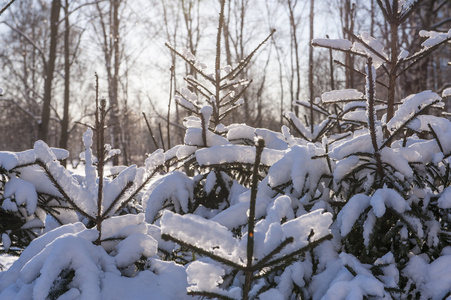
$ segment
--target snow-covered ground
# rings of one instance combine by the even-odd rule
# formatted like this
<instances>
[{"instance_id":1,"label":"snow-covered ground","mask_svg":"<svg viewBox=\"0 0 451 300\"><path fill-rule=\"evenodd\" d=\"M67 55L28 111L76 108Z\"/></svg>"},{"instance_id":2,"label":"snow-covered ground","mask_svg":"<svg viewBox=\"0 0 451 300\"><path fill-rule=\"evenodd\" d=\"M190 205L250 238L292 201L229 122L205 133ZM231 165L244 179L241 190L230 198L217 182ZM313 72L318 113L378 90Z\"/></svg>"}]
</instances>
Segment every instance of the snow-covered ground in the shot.
<instances>
[{"instance_id":1,"label":"snow-covered ground","mask_svg":"<svg viewBox=\"0 0 451 300\"><path fill-rule=\"evenodd\" d=\"M5 271L19 258L14 256L8 255L0 255L0 265L4 266L3 267L3 271Z\"/></svg>"}]
</instances>

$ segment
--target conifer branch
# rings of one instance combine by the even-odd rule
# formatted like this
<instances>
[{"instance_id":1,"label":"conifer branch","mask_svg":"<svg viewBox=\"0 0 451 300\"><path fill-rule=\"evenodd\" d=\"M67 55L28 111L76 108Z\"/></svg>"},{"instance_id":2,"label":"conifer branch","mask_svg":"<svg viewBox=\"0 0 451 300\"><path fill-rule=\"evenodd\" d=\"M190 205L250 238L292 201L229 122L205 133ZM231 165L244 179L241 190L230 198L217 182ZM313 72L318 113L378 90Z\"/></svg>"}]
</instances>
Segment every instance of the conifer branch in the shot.
<instances>
[{"instance_id":1,"label":"conifer branch","mask_svg":"<svg viewBox=\"0 0 451 300\"><path fill-rule=\"evenodd\" d=\"M292 128L294 128L295 131L299 134L301 138L307 141L310 141L295 124L291 119L292 118L288 118L285 114L284 117L284 118L288 121Z\"/></svg>"},{"instance_id":2,"label":"conifer branch","mask_svg":"<svg viewBox=\"0 0 451 300\"><path fill-rule=\"evenodd\" d=\"M317 112L323 115L328 116L331 114L325 109L315 104L311 105L310 103L302 101L296 100L295 99L295 104L298 105L311 109L312 109Z\"/></svg>"},{"instance_id":3,"label":"conifer branch","mask_svg":"<svg viewBox=\"0 0 451 300\"><path fill-rule=\"evenodd\" d=\"M383 13L384 16L386 20L390 19L389 13L385 7L381 0L376 0L379 7Z\"/></svg>"},{"instance_id":4,"label":"conifer branch","mask_svg":"<svg viewBox=\"0 0 451 300\"><path fill-rule=\"evenodd\" d=\"M424 0L416 0L406 11L399 16L399 22L401 23L405 22L408 17L417 9Z\"/></svg>"},{"instance_id":5,"label":"conifer branch","mask_svg":"<svg viewBox=\"0 0 451 300\"><path fill-rule=\"evenodd\" d=\"M207 99L214 95L203 83L196 79L191 76L189 76L183 79L190 85L190 86L198 91ZM204 92L206 92L210 95L208 95ZM202 89L198 88L201 87Z\"/></svg>"},{"instance_id":6,"label":"conifer branch","mask_svg":"<svg viewBox=\"0 0 451 300\"><path fill-rule=\"evenodd\" d=\"M340 48L332 46L328 46L320 44L313 42L310 44L315 47L319 47L334 50L339 51L344 53L356 55L361 57L368 58L368 55L367 55L363 53L358 52L351 50L347 50Z\"/></svg>"},{"instance_id":7,"label":"conifer branch","mask_svg":"<svg viewBox=\"0 0 451 300\"><path fill-rule=\"evenodd\" d=\"M398 77L401 75L424 58L428 57L428 56L442 45L450 41L451 41L451 37L449 37L444 40L426 49L424 49L409 57L402 60L402 63L411 62L410 64L405 67L395 76Z\"/></svg>"},{"instance_id":8,"label":"conifer branch","mask_svg":"<svg viewBox=\"0 0 451 300\"><path fill-rule=\"evenodd\" d=\"M431 103L425 106L415 113L406 121L393 132L385 141L380 148L381 149L382 149L388 145L395 136L399 133L413 120L424 112L424 111L433 106L437 103L441 101L440 100L436 100Z\"/></svg>"},{"instance_id":9,"label":"conifer branch","mask_svg":"<svg viewBox=\"0 0 451 300\"><path fill-rule=\"evenodd\" d=\"M334 60L334 64L335 63L349 70L351 70L357 74L362 76L365 77L366 77L366 74L363 72L357 69L351 67L337 60ZM377 83L388 89L388 86L384 83L378 80L376 80L376 84Z\"/></svg>"},{"instance_id":10,"label":"conifer branch","mask_svg":"<svg viewBox=\"0 0 451 300\"><path fill-rule=\"evenodd\" d=\"M220 118L219 120L221 121L228 116L231 111L233 111L238 108L242 106L244 104L237 104L239 105L234 104L231 106L226 110L221 113Z\"/></svg>"},{"instance_id":11,"label":"conifer branch","mask_svg":"<svg viewBox=\"0 0 451 300\"><path fill-rule=\"evenodd\" d=\"M155 175L156 174L163 169L163 165L159 165L161 166L156 167L151 174L140 186L135 189L131 195L125 200L124 200L115 212L116 213L123 209L142 189L146 186Z\"/></svg>"},{"instance_id":12,"label":"conifer branch","mask_svg":"<svg viewBox=\"0 0 451 300\"><path fill-rule=\"evenodd\" d=\"M385 62L388 63L389 61L388 59L381 54L371 46L367 43L361 38L357 36L353 33L348 30L349 29L343 28L344 32L345 32L349 35L355 39L360 43L374 54L380 58Z\"/></svg>"},{"instance_id":13,"label":"conifer branch","mask_svg":"<svg viewBox=\"0 0 451 300\"><path fill-rule=\"evenodd\" d=\"M191 67L198 73L207 80L213 83L214 83L214 79L209 76L206 74L199 68L194 64L194 62L188 59L182 54L179 52L168 43L166 41L165 46L167 47L174 53L178 56L180 57Z\"/></svg>"},{"instance_id":14,"label":"conifer branch","mask_svg":"<svg viewBox=\"0 0 451 300\"><path fill-rule=\"evenodd\" d=\"M93 221L97 220L92 216L90 215L82 209L72 200L61 186L53 175L42 161L38 160L36 162L37 166L38 165L42 168L51 182L62 196L64 200L68 202L74 209L75 210L82 215L92 221Z\"/></svg>"},{"instance_id":15,"label":"conifer branch","mask_svg":"<svg viewBox=\"0 0 451 300\"><path fill-rule=\"evenodd\" d=\"M286 266L287 265L296 260L298 255L299 255L305 252L310 249L314 248L323 242L327 240L329 240L333 238L332 234L327 235L309 243L308 245L293 252L289 254L285 255L280 258L272 260L265 264L265 267L271 267L277 265L281 263L286 263Z\"/></svg>"},{"instance_id":16,"label":"conifer branch","mask_svg":"<svg viewBox=\"0 0 451 300\"><path fill-rule=\"evenodd\" d=\"M107 218L108 214L114 207L119 201L129 188L130 189L133 185L133 181L129 181L126 185L120 192L116 197L109 207L108 207L102 215L102 220Z\"/></svg>"},{"instance_id":17,"label":"conifer branch","mask_svg":"<svg viewBox=\"0 0 451 300\"><path fill-rule=\"evenodd\" d=\"M235 95L232 98L232 99L226 102L222 102L221 100L221 104L220 107L224 107L230 104L231 103L238 101L244 93L248 88L252 82L252 80L250 80L248 85L247 85ZM221 99L225 99L225 95L224 97ZM232 90L231 92L233 92Z\"/></svg>"},{"instance_id":18,"label":"conifer branch","mask_svg":"<svg viewBox=\"0 0 451 300\"><path fill-rule=\"evenodd\" d=\"M223 264L234 268L238 270L244 271L246 270L246 266L244 266L224 258L215 254L211 252L178 239L167 234L162 234L161 236L163 240L170 241L172 241L180 245L193 250L195 252L209 257Z\"/></svg>"},{"instance_id":19,"label":"conifer branch","mask_svg":"<svg viewBox=\"0 0 451 300\"><path fill-rule=\"evenodd\" d=\"M292 237L288 237L280 244L277 247L251 267L252 271L257 271L266 267L266 263L267 263L284 248L289 244L294 242L294 238Z\"/></svg>"},{"instance_id":20,"label":"conifer branch","mask_svg":"<svg viewBox=\"0 0 451 300\"><path fill-rule=\"evenodd\" d=\"M429 122L428 124L427 124L431 132L431 133L435 139L436 140L441 152L444 154L445 154L444 150L440 141L440 139L439 139L437 134Z\"/></svg>"},{"instance_id":21,"label":"conifer branch","mask_svg":"<svg viewBox=\"0 0 451 300\"><path fill-rule=\"evenodd\" d=\"M272 36L276 31L275 29L272 29L270 33L253 51L242 61L228 74L221 79L221 80L225 80L227 79L232 80L236 78L244 69L249 63L257 51L265 44L267 40L271 38Z\"/></svg>"},{"instance_id":22,"label":"conifer branch","mask_svg":"<svg viewBox=\"0 0 451 300\"><path fill-rule=\"evenodd\" d=\"M327 120L327 123L320 131L312 140L313 143L319 142L322 137L330 130L335 126L335 121L337 121L338 120L329 117Z\"/></svg>"},{"instance_id":23,"label":"conifer branch","mask_svg":"<svg viewBox=\"0 0 451 300\"><path fill-rule=\"evenodd\" d=\"M221 299L228 300L235 300L235 298L231 298L227 296L220 294L212 292L200 291L188 291L187 294L191 296L199 296L204 297Z\"/></svg>"}]
</instances>

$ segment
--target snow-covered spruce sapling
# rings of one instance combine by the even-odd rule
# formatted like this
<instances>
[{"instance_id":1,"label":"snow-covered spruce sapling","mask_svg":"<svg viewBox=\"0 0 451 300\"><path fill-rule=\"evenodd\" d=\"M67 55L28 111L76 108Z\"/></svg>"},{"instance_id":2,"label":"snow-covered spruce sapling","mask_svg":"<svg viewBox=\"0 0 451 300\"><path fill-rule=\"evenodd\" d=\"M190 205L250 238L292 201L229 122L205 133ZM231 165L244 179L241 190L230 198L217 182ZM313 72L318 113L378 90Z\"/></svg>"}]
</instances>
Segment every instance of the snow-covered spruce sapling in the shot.
<instances>
[{"instance_id":1,"label":"snow-covered spruce sapling","mask_svg":"<svg viewBox=\"0 0 451 300\"><path fill-rule=\"evenodd\" d=\"M35 154L33 149L21 152L0 152L0 230L2 246L0 253L7 253L15 255L19 255L28 245L31 241L42 233L47 213L53 214L58 213L58 208L53 208L47 207L47 203L53 198L45 191L38 191L30 180L35 173ZM55 149L53 147L50 151L60 159L67 157L67 151L60 149Z\"/></svg>"},{"instance_id":2,"label":"snow-covered spruce sapling","mask_svg":"<svg viewBox=\"0 0 451 300\"><path fill-rule=\"evenodd\" d=\"M105 162L108 157L109 148L103 145L103 137L105 128L106 104L104 100L100 101L96 92L96 125L84 134L83 141L86 149L83 155L85 162L85 176L72 174L60 164L58 160L67 157L67 152L59 149L51 149L42 141L36 142L34 149L19 153L0 152L0 167L8 175L3 177L5 182L5 199L2 199L2 211L25 212L30 224L21 228L30 228L37 224L44 229L44 234L33 241L8 271L0 276L0 298L14 290L14 293L24 293L23 289L33 289L33 299L54 298L63 294L85 297L93 291L93 298L99 298L102 292L98 282L108 273L112 276L137 276L143 269L148 259L157 253L157 242L152 235L159 240L159 235L146 221L143 213L129 214L127 207L140 198L139 194L163 166L164 156L160 149L146 159L145 167L138 168L134 166L123 168L113 179L105 175ZM98 158L94 157L91 147L93 143L93 129L97 132L95 143L98 150ZM18 280L24 276L28 278L25 283ZM7 240L4 235L2 243L7 247ZM33 266L31 271L27 266Z\"/></svg>"},{"instance_id":3,"label":"snow-covered spruce sapling","mask_svg":"<svg viewBox=\"0 0 451 300\"><path fill-rule=\"evenodd\" d=\"M265 219L259 221L256 228L256 207L259 178L259 166L265 144L263 139L259 139L256 144L255 160L253 167L251 190L248 214L247 231L241 239L235 238L227 228L213 221L189 214L181 216L168 211L164 212L161 220L162 238L172 241L201 255L198 259L190 263L187 268L189 288L188 295L222 299L257 299L260 294L268 290L269 279L273 273L284 269L299 259L300 255L332 237L328 228L332 221L331 215L318 210L294 219L282 224L280 219L269 216ZM279 203L290 200L281 198Z\"/></svg>"},{"instance_id":4,"label":"snow-covered spruce sapling","mask_svg":"<svg viewBox=\"0 0 451 300\"><path fill-rule=\"evenodd\" d=\"M178 51L168 44L165 45L174 53L186 62L194 73L186 77L187 87L176 92L175 101L192 115L184 120L184 126L187 128L184 141L186 147L177 153L179 160L175 162L182 165L197 174L203 175L195 177L196 183L194 190L196 197L196 205L200 204L209 208L223 208L229 205L228 198L233 180L237 179L244 185L249 186L252 164L241 164L229 161L209 168L203 168L196 163L195 152L198 148L205 148L230 143L225 137L228 129L222 124L230 113L231 113L244 104L243 95L252 81L240 78L243 72L255 54L272 35L274 30L244 59L235 66L221 66L221 54L222 50L221 43L224 24L224 11L225 1L221 0L216 41L215 61L213 70L209 70L206 64L200 61L188 50ZM203 184L208 181L214 183L211 188L206 189ZM253 137L244 143L252 145Z\"/></svg>"},{"instance_id":5,"label":"snow-covered spruce sapling","mask_svg":"<svg viewBox=\"0 0 451 300\"><path fill-rule=\"evenodd\" d=\"M355 43L348 40L317 39L312 41L314 45L349 53L364 58L367 63L366 73L356 70L356 74L365 75L367 83L365 94L353 89L332 91L323 94L317 108L327 119L315 127L314 134L292 113L285 113L293 129L302 138L295 138L286 127L283 131L292 152L287 154L268 171L269 184L278 193L298 198L306 210L323 207L337 215L335 225L339 229L336 238L340 245L338 262L317 255L318 262L326 260L330 264L342 264L343 268L333 276L325 263L319 263L310 283L310 290L315 290L320 282L331 285L322 291L318 289L313 294L313 298L335 299L337 294L348 295L374 296L398 298L402 295L413 297L437 295L437 299L442 299L449 291L449 286L436 284L441 287L432 293L431 283L411 275L423 263L425 268L436 268L439 263L447 261L449 238L449 212L451 195L449 187L449 156L451 148L448 142L451 122L443 118L425 115L432 108L443 108L442 100L448 92L439 95L430 91L425 91L406 97L393 106L394 114L377 118L393 101L376 99L375 84L388 88L391 99L396 96L393 92L398 77L416 63L441 45L450 41L450 32L429 32L421 31L420 35L427 38L421 50L409 57L408 52L395 49L388 56L382 45L366 33L354 37ZM405 6L399 9L389 8L391 14L402 21L414 10L404 2ZM304 166L311 166L307 158L316 159L316 166L307 167L308 171L300 173L297 160L302 161ZM388 73L390 83L384 83L375 71L379 68ZM341 104L341 111L329 112L327 105ZM343 131L336 135L331 129L338 124ZM401 1L385 1L384 9ZM285 174L276 171L282 167L286 170ZM309 105L298 100L299 105ZM362 283L371 277L367 284ZM415 1L415 7L421 1Z\"/></svg>"},{"instance_id":6,"label":"snow-covered spruce sapling","mask_svg":"<svg viewBox=\"0 0 451 300\"><path fill-rule=\"evenodd\" d=\"M405 50L399 49L398 36L398 28L415 10L421 1L414 1L414 3L400 3L393 1L386 3L378 1L379 6L390 27L391 38L388 47L390 51L389 56L385 50L384 46L364 31L358 37L351 32L347 33L354 38L354 42L344 39L337 39L321 38L312 40L312 45L338 51L366 59L371 56L376 69L381 66L388 78L387 84L380 80L376 80L377 84L387 89L388 96L386 101L374 99L379 104L374 108L378 111L386 109L386 122L394 116L396 104L395 88L399 77L422 59L426 57L439 47L451 40L449 33L430 31L421 31L420 35L427 38L421 50L411 55ZM319 142L323 136L338 125L340 133L343 129L361 126L365 121L359 111L363 108L358 101L362 101L363 95L354 89L327 92L315 101L311 102L296 100L296 104L312 110L324 117L324 121L313 126L311 131L292 111L283 114L295 132L304 139L313 142ZM352 74L366 76L365 72L354 69ZM341 108L336 105L339 103L345 103ZM388 137L388 132L384 130L384 136ZM339 63L347 68L351 68L341 63Z\"/></svg>"},{"instance_id":7,"label":"snow-covered spruce sapling","mask_svg":"<svg viewBox=\"0 0 451 300\"><path fill-rule=\"evenodd\" d=\"M421 60L427 57L438 48L451 40L451 35L447 32L427 31L423 30L419 32L420 36L428 38L422 44L423 48L410 56L407 50L399 48L400 43L398 43L399 37L398 29L421 4L421 0L411 2L391 1L376 1L385 19L390 26L390 42L388 46L390 50L388 55L384 49L384 46L364 31L358 36L348 32L354 38L355 42L344 39L313 39L312 45L326 48L358 56L371 57L376 68L382 66L388 77L388 83L378 82L382 86L386 88L388 93L386 105L387 109L386 121L388 122L395 115L396 101L396 97L395 92L398 78L404 73ZM355 70L355 74L362 74L359 70Z\"/></svg>"}]
</instances>

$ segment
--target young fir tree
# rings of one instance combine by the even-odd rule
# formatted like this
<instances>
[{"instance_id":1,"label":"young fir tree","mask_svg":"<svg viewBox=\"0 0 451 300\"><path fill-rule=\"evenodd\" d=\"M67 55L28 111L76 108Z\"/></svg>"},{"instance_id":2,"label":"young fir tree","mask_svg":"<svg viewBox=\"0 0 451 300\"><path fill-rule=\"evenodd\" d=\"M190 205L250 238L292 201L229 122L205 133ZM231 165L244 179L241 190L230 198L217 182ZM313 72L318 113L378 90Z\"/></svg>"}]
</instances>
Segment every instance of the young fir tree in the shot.
<instances>
[{"instance_id":1,"label":"young fir tree","mask_svg":"<svg viewBox=\"0 0 451 300\"><path fill-rule=\"evenodd\" d=\"M107 113L105 100L99 100L97 84L95 122L94 128L90 126L82 138L86 149L82 156L85 162L85 176L70 173L58 160L67 157L67 151L59 149L51 149L42 141L36 142L34 149L19 153L0 152L0 162L4 187L1 200L1 212L16 218L21 224L1 222L7 226L6 230L2 227L2 239L3 251L8 251L14 246L13 251L23 251L20 257L8 271L1 274L0 298L28 293L33 299L80 298L101 299L105 294L101 287L109 285L99 282L110 276L113 282L121 278L137 276L151 262L147 259L157 254L159 234L157 229L146 223L144 213L140 212L139 201L143 189L163 166L164 158L162 151L157 151L148 157L144 167L129 166L106 175L106 161L118 152L104 144L105 121ZM45 234L34 240L23 250L25 243L30 242L30 237L23 238L24 233L33 233L35 237L45 232ZM97 157L95 157L91 148L95 143ZM182 273L184 269L176 269L171 270ZM92 138L96 131L94 143Z\"/></svg>"},{"instance_id":2,"label":"young fir tree","mask_svg":"<svg viewBox=\"0 0 451 300\"><path fill-rule=\"evenodd\" d=\"M220 74L220 55L216 56L215 72L205 80L213 85L209 93L207 84L193 82L192 91L182 91L178 101L198 116L187 118L185 144L152 154L146 161L146 167L128 167L113 178L101 176L103 159L93 157L90 147L92 133L88 131L84 138L86 169L85 176L70 175L56 160L65 156L64 151L51 149L41 142L36 143L35 149L19 153L0 153L2 177L2 209L21 220L43 225L48 229L55 228L32 241L15 264L6 272L0 273L0 298L23 297L37 299L56 298L61 295L63 299L106 298L184 299L187 287L189 295L234 299L250 298L269 299L381 299L444 299L451 293L451 257L449 219L451 204L450 172L451 122L445 118L427 114L427 108L443 107L443 99L451 95L449 88L440 95L427 91L399 99L378 99L374 88L377 83L392 88L401 72L450 39L450 34L441 32L421 32L427 38L421 51L410 56L395 48L386 53L383 46L364 32L353 40L313 40L314 45L342 51L362 58L366 63L365 75L366 91L346 90L326 92L312 107L327 118L310 129L291 113L285 113L292 128L283 127L281 133L252 128L243 124L221 125L221 114L238 105L240 100L226 90L228 78L222 83ZM377 1L392 28L408 17L420 1ZM102 133L103 105L99 104L96 132ZM181 55L194 67L202 65L186 53ZM96 134L97 153L104 153L100 134ZM393 103L393 116L379 116ZM191 165L194 175L179 171L185 165ZM195 103L199 97L209 100L208 106ZM377 72L389 73L388 84ZM226 193L222 194L221 180L228 183ZM256 136L260 137L256 147L250 144ZM9 238L3 238L1 246L9 245ZM162 260L180 260L184 265ZM40 207L35 194L44 201ZM156 174L163 166L167 173ZM16 215L15 208L27 215ZM212 200L204 200L213 192Z\"/></svg>"}]
</instances>

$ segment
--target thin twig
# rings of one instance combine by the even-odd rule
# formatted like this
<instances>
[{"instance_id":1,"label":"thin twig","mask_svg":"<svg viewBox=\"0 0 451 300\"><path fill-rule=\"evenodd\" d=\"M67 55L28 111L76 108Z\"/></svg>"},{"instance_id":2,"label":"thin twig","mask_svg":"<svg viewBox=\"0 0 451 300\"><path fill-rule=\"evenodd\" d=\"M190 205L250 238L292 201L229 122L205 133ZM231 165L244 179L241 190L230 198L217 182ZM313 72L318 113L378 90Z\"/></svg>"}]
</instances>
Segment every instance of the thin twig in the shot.
<instances>
[{"instance_id":1,"label":"thin twig","mask_svg":"<svg viewBox=\"0 0 451 300\"><path fill-rule=\"evenodd\" d=\"M143 111L142 113L144 118L150 135L154 144L157 150L158 148L159 150L159 147L154 135L147 118L145 113Z\"/></svg>"},{"instance_id":2,"label":"thin twig","mask_svg":"<svg viewBox=\"0 0 451 300\"><path fill-rule=\"evenodd\" d=\"M158 123L159 130L159 134L162 145L163 150L166 151L165 145L164 141L163 136L161 125L161 123Z\"/></svg>"},{"instance_id":3,"label":"thin twig","mask_svg":"<svg viewBox=\"0 0 451 300\"><path fill-rule=\"evenodd\" d=\"M6 9L15 2L15 0L11 0L9 3L0 10L0 16L2 15L5 10L6 12Z\"/></svg>"},{"instance_id":4,"label":"thin twig","mask_svg":"<svg viewBox=\"0 0 451 300\"><path fill-rule=\"evenodd\" d=\"M171 66L170 70L171 74L170 79L170 86L168 106L167 123L167 137L168 149L172 148L171 147L170 136L170 111L172 99L173 88L174 70L174 66Z\"/></svg>"}]
</instances>

